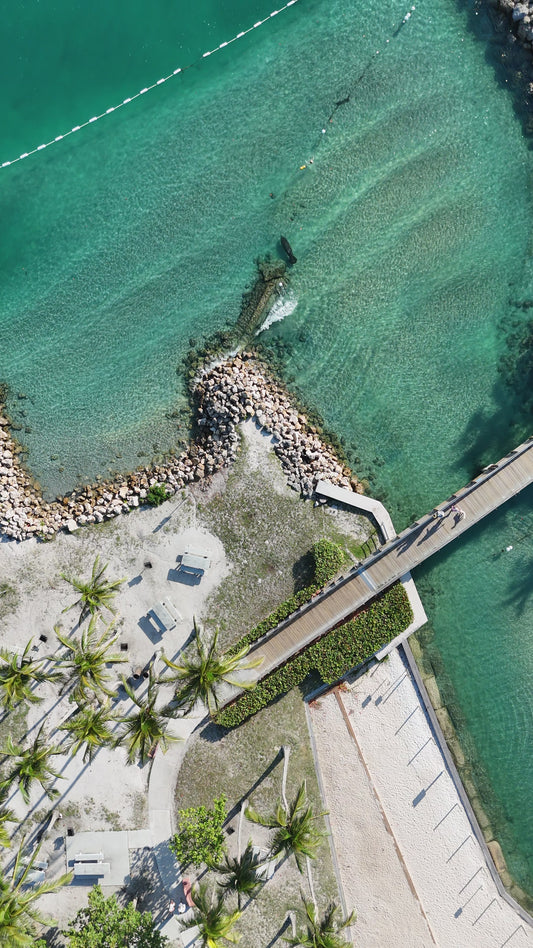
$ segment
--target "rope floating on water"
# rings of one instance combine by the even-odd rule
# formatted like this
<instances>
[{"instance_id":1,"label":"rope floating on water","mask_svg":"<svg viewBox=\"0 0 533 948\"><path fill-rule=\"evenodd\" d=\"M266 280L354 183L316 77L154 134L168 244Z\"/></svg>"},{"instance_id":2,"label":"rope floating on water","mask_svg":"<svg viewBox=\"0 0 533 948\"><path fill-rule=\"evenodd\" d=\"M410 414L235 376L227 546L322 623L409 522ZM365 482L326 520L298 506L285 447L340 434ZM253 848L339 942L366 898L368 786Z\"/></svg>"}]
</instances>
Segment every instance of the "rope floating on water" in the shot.
<instances>
[{"instance_id":1,"label":"rope floating on water","mask_svg":"<svg viewBox=\"0 0 533 948\"><path fill-rule=\"evenodd\" d=\"M101 113L46 142L29 151L22 153L19 157L2 163L0 167L5 168L17 163L41 151L81 130L129 104L149 92L189 69L198 62L224 49L266 23L298 2L298 0L289 0L286 4L278 9L274 10L265 18L256 22L249 28L240 32L228 41L223 42L216 47L203 53L198 59L183 67L179 67L150 85L145 87L135 94L125 99L120 103L110 107Z\"/></svg>"}]
</instances>

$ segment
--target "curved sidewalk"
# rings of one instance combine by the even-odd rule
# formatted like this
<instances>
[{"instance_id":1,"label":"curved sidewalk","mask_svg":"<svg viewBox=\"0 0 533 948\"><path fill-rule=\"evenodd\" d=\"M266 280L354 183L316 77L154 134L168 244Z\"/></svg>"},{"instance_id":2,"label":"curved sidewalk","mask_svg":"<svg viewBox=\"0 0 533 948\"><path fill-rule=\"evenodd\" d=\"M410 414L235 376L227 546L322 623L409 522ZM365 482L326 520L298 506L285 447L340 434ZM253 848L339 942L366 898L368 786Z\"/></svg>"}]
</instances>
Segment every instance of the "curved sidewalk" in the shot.
<instances>
[{"instance_id":1,"label":"curved sidewalk","mask_svg":"<svg viewBox=\"0 0 533 948\"><path fill-rule=\"evenodd\" d=\"M148 806L150 842L162 884L170 900L177 901L176 897L182 878L181 869L168 844L174 830L174 794L178 773L186 752L188 740L194 731L207 721L207 716L196 715L170 721L168 732L172 736L177 736L179 740L171 744L165 754L158 749L152 763L148 783ZM170 943L179 945L193 943L187 940L183 941L184 936L177 916L170 916L160 930L169 938Z\"/></svg>"}]
</instances>

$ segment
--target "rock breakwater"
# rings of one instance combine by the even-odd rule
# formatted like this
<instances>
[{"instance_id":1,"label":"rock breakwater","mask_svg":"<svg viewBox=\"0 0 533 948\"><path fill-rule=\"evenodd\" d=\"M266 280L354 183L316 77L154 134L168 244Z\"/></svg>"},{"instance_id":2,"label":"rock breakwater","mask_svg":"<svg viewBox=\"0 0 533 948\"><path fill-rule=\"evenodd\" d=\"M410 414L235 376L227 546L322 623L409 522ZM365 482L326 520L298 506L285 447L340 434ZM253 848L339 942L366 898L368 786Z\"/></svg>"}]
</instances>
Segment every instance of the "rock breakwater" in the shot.
<instances>
[{"instance_id":1,"label":"rock breakwater","mask_svg":"<svg viewBox=\"0 0 533 948\"><path fill-rule=\"evenodd\" d=\"M109 482L86 486L52 502L46 502L20 461L21 449L11 436L8 417L0 413L0 533L20 540L35 536L48 539L61 529L72 531L83 525L104 521L138 507L144 502L151 487L158 484L165 485L170 496L193 482L202 482L234 461L239 447L238 423L254 417L261 427L274 437L274 449L280 460L289 485L306 496L311 495L320 478L362 492L361 486L296 406L290 396L253 353L242 353L201 369L194 390L197 412L196 422L199 435L183 453L162 465L153 465Z\"/></svg>"},{"instance_id":2,"label":"rock breakwater","mask_svg":"<svg viewBox=\"0 0 533 948\"><path fill-rule=\"evenodd\" d=\"M498 0L498 5L510 18L514 25L514 30L522 45L529 49L533 49L533 0ZM528 91L533 92L533 84Z\"/></svg>"}]
</instances>

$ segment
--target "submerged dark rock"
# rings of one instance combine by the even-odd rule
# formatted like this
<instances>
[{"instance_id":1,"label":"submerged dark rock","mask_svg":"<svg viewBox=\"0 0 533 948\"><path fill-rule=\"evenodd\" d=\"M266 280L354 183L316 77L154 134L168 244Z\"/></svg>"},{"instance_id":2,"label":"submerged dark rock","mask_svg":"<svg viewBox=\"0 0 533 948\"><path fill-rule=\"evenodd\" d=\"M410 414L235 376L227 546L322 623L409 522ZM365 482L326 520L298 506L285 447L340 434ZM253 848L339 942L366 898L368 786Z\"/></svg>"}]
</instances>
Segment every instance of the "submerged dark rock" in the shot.
<instances>
[{"instance_id":1,"label":"submerged dark rock","mask_svg":"<svg viewBox=\"0 0 533 948\"><path fill-rule=\"evenodd\" d=\"M289 265L295 264L298 261L293 252L290 244L287 238L281 235L280 241L283 249L287 256Z\"/></svg>"}]
</instances>

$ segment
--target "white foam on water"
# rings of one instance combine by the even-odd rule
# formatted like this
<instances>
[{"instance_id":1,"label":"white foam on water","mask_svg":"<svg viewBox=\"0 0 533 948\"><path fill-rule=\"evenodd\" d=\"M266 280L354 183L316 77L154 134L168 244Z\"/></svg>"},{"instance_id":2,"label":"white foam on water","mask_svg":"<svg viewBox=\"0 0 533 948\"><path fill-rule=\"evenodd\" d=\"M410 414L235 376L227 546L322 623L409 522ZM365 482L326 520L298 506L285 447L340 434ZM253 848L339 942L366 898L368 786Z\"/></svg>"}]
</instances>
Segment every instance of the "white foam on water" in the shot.
<instances>
[{"instance_id":1,"label":"white foam on water","mask_svg":"<svg viewBox=\"0 0 533 948\"><path fill-rule=\"evenodd\" d=\"M287 296L281 296L274 304L270 310L266 319L260 328L256 332L256 336L269 328L274 323L282 320L293 313L298 303L297 297L289 293Z\"/></svg>"}]
</instances>

